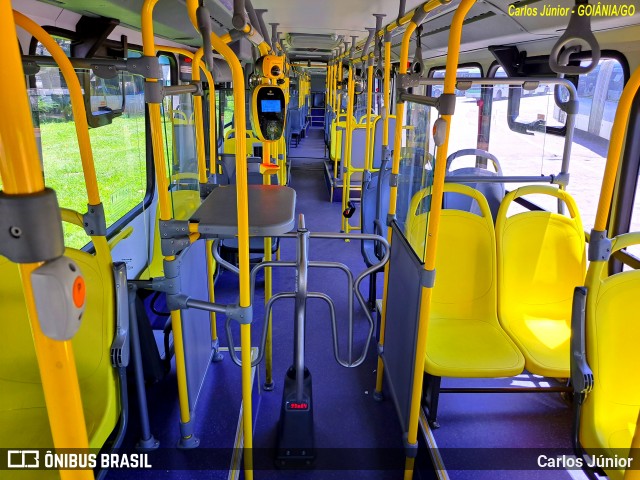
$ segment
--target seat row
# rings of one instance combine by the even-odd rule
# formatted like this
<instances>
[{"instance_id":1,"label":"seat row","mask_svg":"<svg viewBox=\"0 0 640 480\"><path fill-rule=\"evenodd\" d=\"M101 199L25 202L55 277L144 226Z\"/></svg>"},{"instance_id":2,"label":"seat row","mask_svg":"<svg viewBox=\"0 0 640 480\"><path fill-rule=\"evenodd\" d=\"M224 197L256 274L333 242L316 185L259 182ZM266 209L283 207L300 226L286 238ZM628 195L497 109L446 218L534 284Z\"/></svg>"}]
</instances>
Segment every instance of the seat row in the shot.
<instances>
[{"instance_id":1,"label":"seat row","mask_svg":"<svg viewBox=\"0 0 640 480\"><path fill-rule=\"evenodd\" d=\"M584 284L586 265L584 232L576 204L567 192L550 186L525 186L508 193L500 204L494 228L490 207L482 193L466 185L446 183L445 192L469 197L477 207L477 213L451 208L442 209L436 263L436 278L431 305L424 370L428 376L438 379L442 377L501 377L518 375L525 368L531 373L548 377L568 378L570 373L571 312L574 288ZM431 189L423 189L412 198L405 228L406 238L416 252L423 252L427 214L421 206ZM528 211L509 216L509 209L517 198L532 194L554 196L567 206L568 216L546 211ZM436 407L429 411L430 420L435 422ZM437 397L431 399L433 406L437 407Z\"/></svg>"}]
</instances>

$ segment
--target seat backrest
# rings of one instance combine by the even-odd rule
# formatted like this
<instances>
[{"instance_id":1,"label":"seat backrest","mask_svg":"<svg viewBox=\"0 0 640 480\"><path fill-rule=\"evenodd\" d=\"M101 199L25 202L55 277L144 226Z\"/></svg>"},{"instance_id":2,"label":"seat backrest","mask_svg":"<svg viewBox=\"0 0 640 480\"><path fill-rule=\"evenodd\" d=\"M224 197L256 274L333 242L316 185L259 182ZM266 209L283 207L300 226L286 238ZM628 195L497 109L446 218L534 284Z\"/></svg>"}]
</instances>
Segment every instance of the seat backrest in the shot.
<instances>
[{"instance_id":1,"label":"seat backrest","mask_svg":"<svg viewBox=\"0 0 640 480\"><path fill-rule=\"evenodd\" d=\"M594 385L583 405L580 428L580 442L587 451L618 448L625 452L631 445L640 407L640 384L637 380L638 365L640 365L640 350L637 345L640 334L639 314L640 310L640 270L626 271L608 276L608 261L590 262L587 276L586 327L586 347L587 361L593 373ZM640 243L640 233L631 233L618 236L612 240L611 253ZM619 471L615 477L608 471L610 478L623 478Z\"/></svg>"},{"instance_id":2,"label":"seat backrest","mask_svg":"<svg viewBox=\"0 0 640 480\"><path fill-rule=\"evenodd\" d=\"M498 257L499 299L499 313L504 327L509 330L508 319L521 317L517 312L527 311L531 314L540 314L549 319L556 320L565 319L569 332L574 288L584 283L586 265L584 232L576 204L568 193L555 187L540 185L532 185L519 188L506 195L500 207L496 222L496 233ZM508 210L513 201L520 197L531 194L555 196L567 205L569 216L545 211L529 211L508 217Z\"/></svg>"},{"instance_id":3,"label":"seat backrest","mask_svg":"<svg viewBox=\"0 0 640 480\"><path fill-rule=\"evenodd\" d=\"M299 109L290 109L288 113L288 117L287 119L290 124L290 132L295 134L299 134L302 127L301 113Z\"/></svg>"},{"instance_id":4,"label":"seat backrest","mask_svg":"<svg viewBox=\"0 0 640 480\"><path fill-rule=\"evenodd\" d=\"M455 177L464 176L491 177L502 176L502 172L500 164L496 157L486 152L474 149L466 149L453 153L447 160L447 177L455 182ZM480 191L488 202L494 221L497 217L498 210L505 194L505 188L503 183L465 182L463 184ZM448 209L452 208L462 210L469 211L476 214L480 214L479 208L476 203L469 197L453 193L449 193L443 196L443 208ZM481 152L484 157L490 159L493 164L495 171L486 168L474 167L466 167L453 170L450 170L452 162L457 158L464 156L476 155Z\"/></svg>"},{"instance_id":5,"label":"seat backrest","mask_svg":"<svg viewBox=\"0 0 640 480\"><path fill-rule=\"evenodd\" d=\"M385 227L389 204L390 191L389 180L391 173L391 169L384 169L384 170L372 173L369 179L363 183L361 195L361 229L362 233L375 234L386 236ZM372 241L363 241L361 245L361 252L366 264L371 265L377 262ZM376 229L376 219L379 223ZM379 216L377 213L379 209Z\"/></svg>"},{"instance_id":6,"label":"seat backrest","mask_svg":"<svg viewBox=\"0 0 640 480\"><path fill-rule=\"evenodd\" d=\"M372 143L373 155L372 165L374 169L379 169L382 161L382 142L384 121L382 117L380 115L374 119ZM391 151L393 148L393 141L395 133L395 121L396 117L394 115L390 115L388 121L389 136L388 139L389 141L388 146Z\"/></svg>"},{"instance_id":7,"label":"seat backrest","mask_svg":"<svg viewBox=\"0 0 640 480\"><path fill-rule=\"evenodd\" d=\"M95 254L67 248L64 254L78 264L86 284L86 303L81 325L72 342L90 444L90 448L101 448L117 424L120 412L119 385L110 358L110 349L115 333L115 291L111 257L106 241L103 237L94 237ZM2 336L0 340L0 389L2 393L0 404L0 417L10 416L17 418L34 417L32 422L25 421L20 426L24 431L18 436L35 438L39 443L21 447L44 448L53 446L46 414L38 416L37 411L47 411L25 302L21 286L18 266L0 256L0 273L2 280L2 313L12 321L4 322ZM11 440L16 431L5 431L12 427L3 421L0 425L0 446L18 446ZM74 223L82 225L82 216L74 212L76 217Z\"/></svg>"},{"instance_id":8,"label":"seat backrest","mask_svg":"<svg viewBox=\"0 0 640 480\"><path fill-rule=\"evenodd\" d=\"M478 204L481 215L456 209L441 210L436 257L436 280L431 305L431 316L442 318L471 319L484 318L488 322L498 322L496 301L497 291L495 234L491 215L488 204L480 192L467 186L453 183L444 185L444 192L452 192L470 197ZM431 194L431 188L426 188L415 194L411 200L404 234L420 258L424 258L425 242L425 231L427 226L428 214L421 206Z\"/></svg>"},{"instance_id":9,"label":"seat backrest","mask_svg":"<svg viewBox=\"0 0 640 480\"><path fill-rule=\"evenodd\" d=\"M349 167L351 169L363 170L365 162L366 138L366 128L356 125L352 132L351 143L351 155ZM341 149L341 157L342 159L346 158L345 153L346 142L342 142ZM345 130L342 130L343 139Z\"/></svg>"},{"instance_id":10,"label":"seat backrest","mask_svg":"<svg viewBox=\"0 0 640 480\"><path fill-rule=\"evenodd\" d=\"M236 159L234 154L221 154L218 162L221 168L222 173L218 175L218 184L223 185L236 183ZM259 185L263 185L263 176L260 172L260 164L263 160L258 157L247 157L248 180L248 184ZM277 183L277 177L274 177L276 180L272 180L276 185Z\"/></svg>"}]
</instances>

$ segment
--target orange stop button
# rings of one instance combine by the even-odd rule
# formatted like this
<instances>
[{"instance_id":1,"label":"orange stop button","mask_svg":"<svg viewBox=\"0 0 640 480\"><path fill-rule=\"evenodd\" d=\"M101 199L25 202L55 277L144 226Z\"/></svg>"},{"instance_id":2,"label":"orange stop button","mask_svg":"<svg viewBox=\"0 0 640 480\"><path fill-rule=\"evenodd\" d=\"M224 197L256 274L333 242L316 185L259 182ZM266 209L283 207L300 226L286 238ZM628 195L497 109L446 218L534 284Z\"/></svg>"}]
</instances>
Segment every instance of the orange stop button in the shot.
<instances>
[{"instance_id":1,"label":"orange stop button","mask_svg":"<svg viewBox=\"0 0 640 480\"><path fill-rule=\"evenodd\" d=\"M84 304L86 295L86 285L84 279L79 275L74 281L72 295L74 304L77 308L81 308Z\"/></svg>"}]
</instances>

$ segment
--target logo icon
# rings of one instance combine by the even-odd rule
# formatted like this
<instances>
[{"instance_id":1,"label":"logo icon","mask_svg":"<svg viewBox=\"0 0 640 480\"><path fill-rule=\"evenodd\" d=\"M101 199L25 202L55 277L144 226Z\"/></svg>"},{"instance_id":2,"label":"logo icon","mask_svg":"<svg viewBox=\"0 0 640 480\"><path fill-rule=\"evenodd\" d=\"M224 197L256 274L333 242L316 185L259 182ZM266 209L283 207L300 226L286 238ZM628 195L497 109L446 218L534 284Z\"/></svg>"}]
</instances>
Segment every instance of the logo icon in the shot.
<instances>
[{"instance_id":1,"label":"logo icon","mask_svg":"<svg viewBox=\"0 0 640 480\"><path fill-rule=\"evenodd\" d=\"M7 467L10 469L22 469L39 468L40 464L39 459L40 452L37 450L8 450L7 455Z\"/></svg>"}]
</instances>

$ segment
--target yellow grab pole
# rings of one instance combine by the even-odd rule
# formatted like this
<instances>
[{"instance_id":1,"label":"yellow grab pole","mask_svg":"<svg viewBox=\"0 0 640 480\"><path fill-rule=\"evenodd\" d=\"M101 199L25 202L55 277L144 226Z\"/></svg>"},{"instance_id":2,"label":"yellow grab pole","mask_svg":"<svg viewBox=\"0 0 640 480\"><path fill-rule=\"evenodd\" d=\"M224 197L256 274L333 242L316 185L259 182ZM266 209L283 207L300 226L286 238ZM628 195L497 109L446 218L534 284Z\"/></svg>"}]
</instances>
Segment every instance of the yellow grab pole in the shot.
<instances>
[{"instance_id":1,"label":"yellow grab pole","mask_svg":"<svg viewBox=\"0 0 640 480\"><path fill-rule=\"evenodd\" d=\"M607 228L607 224L618 171L618 167L622 152L627 126L632 105L636 93L640 88L640 67L633 74L624 88L618 103L610 138L607 160L603 177L597 212L594 226L594 230L599 231L603 231Z\"/></svg>"},{"instance_id":2,"label":"yellow grab pole","mask_svg":"<svg viewBox=\"0 0 640 480\"><path fill-rule=\"evenodd\" d=\"M438 240L438 235L446 168L446 163L451 122L451 114L440 116L445 122L445 135L443 144L437 149L433 184L431 205L425 237L426 250L424 264L424 271L434 271ZM421 299L413 377L413 384L408 429L407 441L409 445L417 445L417 439L424 367L432 293L434 287L423 287ZM461 0L454 14L450 27L443 95L454 95L463 23L468 12L474 4L476 0ZM413 474L414 458L407 456L405 466L405 480L412 480ZM402 126L401 120L396 126L396 139L395 150L400 151L398 133ZM401 66L406 64L408 57L401 54ZM396 154L394 151L394 167Z\"/></svg>"},{"instance_id":3,"label":"yellow grab pole","mask_svg":"<svg viewBox=\"0 0 640 480\"><path fill-rule=\"evenodd\" d=\"M326 84L325 108L330 105L331 97L331 89L330 87L331 83L331 79L332 65L328 65L327 67Z\"/></svg>"},{"instance_id":4,"label":"yellow grab pole","mask_svg":"<svg viewBox=\"0 0 640 480\"><path fill-rule=\"evenodd\" d=\"M148 107L158 194L159 214L160 220L170 220L172 216L171 204L168 190L169 186L164 149L160 103L149 103ZM181 319L181 310L172 310L170 313L173 333L180 412L180 420L183 425L189 424L191 420L191 415L189 403ZM156 57L153 25L153 10L158 0L144 0L141 16L143 44L143 55L150 57ZM165 263L175 261L175 256L164 256ZM157 83L159 79L148 78L145 83L150 84ZM184 440L190 440L193 436L181 434Z\"/></svg>"},{"instance_id":5,"label":"yellow grab pole","mask_svg":"<svg viewBox=\"0 0 640 480\"><path fill-rule=\"evenodd\" d=\"M338 68L341 64L339 60L335 60L337 61L333 67L333 96L330 98L333 103L333 111L337 114L341 112L338 108Z\"/></svg>"},{"instance_id":6,"label":"yellow grab pole","mask_svg":"<svg viewBox=\"0 0 640 480\"><path fill-rule=\"evenodd\" d=\"M390 102L391 98L390 93L390 80L391 34L384 36L384 69L383 92L383 109L382 116L383 120L382 141L382 156L384 156L388 150L389 138L389 126ZM389 272L389 265L388 261L384 268L383 297L380 325L379 344L383 347L385 342L386 310ZM376 375L376 385L374 394L375 398L381 399L382 394L384 371L384 364L381 356L379 354ZM387 230L387 240L391 245L392 237L392 231L390 225ZM403 123L396 117L396 125ZM406 60L404 70L406 71Z\"/></svg>"},{"instance_id":7,"label":"yellow grab pole","mask_svg":"<svg viewBox=\"0 0 640 480\"><path fill-rule=\"evenodd\" d=\"M341 168L344 173L343 179L342 202L342 212L346 210L348 204L350 193L351 159L352 140L353 130L353 123L352 119L353 113L354 84L353 71L353 67L350 62L348 73L347 103L346 122L345 130L343 137L344 155L343 155ZM350 227L348 219L341 213L342 227L342 232L349 233Z\"/></svg>"},{"instance_id":8,"label":"yellow grab pole","mask_svg":"<svg viewBox=\"0 0 640 480\"><path fill-rule=\"evenodd\" d=\"M3 107L12 114L0 116L0 177L3 182L4 193L8 195L21 195L38 194L45 189L34 135L30 105L26 90L20 49L10 2L0 2L0 37L4 46L4 69L0 79ZM88 440L73 350L71 341L56 341L44 335L41 329L32 287L31 274L41 263L19 264L20 275L28 313L53 441L56 448L89 448ZM94 476L92 470L60 470L61 480L92 480Z\"/></svg>"},{"instance_id":9,"label":"yellow grab pole","mask_svg":"<svg viewBox=\"0 0 640 480\"><path fill-rule=\"evenodd\" d=\"M367 68L367 87L366 126L365 149L366 154L365 161L365 170L370 172L373 168L372 162L373 160L371 140L371 120L372 98L373 70L373 66L371 63Z\"/></svg>"},{"instance_id":10,"label":"yellow grab pole","mask_svg":"<svg viewBox=\"0 0 640 480\"><path fill-rule=\"evenodd\" d=\"M246 142L240 140L236 145L236 172L238 247L239 265L239 284L240 290L239 307L244 308L251 306L249 256L249 234ZM253 480L253 463L251 450L253 445L252 392L251 363L251 325L248 323L240 325L241 341L243 417L245 479ZM211 37L212 47L220 53L227 61L231 69L233 84L237 87L233 89L234 96L235 138L242 139L246 138L246 124L244 78L242 66L236 55L216 34L212 32ZM188 14L193 25L197 26L195 13L198 6L198 0L187 0Z\"/></svg>"},{"instance_id":11,"label":"yellow grab pole","mask_svg":"<svg viewBox=\"0 0 640 480\"><path fill-rule=\"evenodd\" d=\"M270 313L268 318L267 333L265 348L265 382L264 386L265 390L272 390L274 385L272 371L272 314ZM264 271L265 279L264 296L265 306L272 296L272 267L265 267ZM263 242L265 258L263 259L268 262L272 260L271 241L271 237L265 237ZM263 164L271 164L271 156L270 154L271 142L265 141L263 144ZM271 173L267 171L263 178L264 185L271 185Z\"/></svg>"},{"instance_id":12,"label":"yellow grab pole","mask_svg":"<svg viewBox=\"0 0 640 480\"><path fill-rule=\"evenodd\" d=\"M62 49L56 42L45 30L23 14L13 11L15 23L39 41L49 52L57 64L66 82L70 97L80 155L89 204L98 205L100 200L93 158L83 95L79 81L73 66Z\"/></svg>"}]
</instances>

